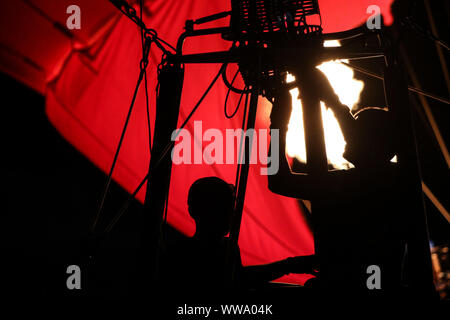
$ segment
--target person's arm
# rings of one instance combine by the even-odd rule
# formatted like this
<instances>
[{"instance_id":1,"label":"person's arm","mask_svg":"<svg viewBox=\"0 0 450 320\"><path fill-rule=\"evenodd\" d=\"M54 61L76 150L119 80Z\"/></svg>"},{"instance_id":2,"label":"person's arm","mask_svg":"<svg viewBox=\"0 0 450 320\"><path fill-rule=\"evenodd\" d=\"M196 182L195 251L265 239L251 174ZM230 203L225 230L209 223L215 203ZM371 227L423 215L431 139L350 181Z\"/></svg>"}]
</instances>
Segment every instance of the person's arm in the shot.
<instances>
[{"instance_id":1,"label":"person's arm","mask_svg":"<svg viewBox=\"0 0 450 320\"><path fill-rule=\"evenodd\" d=\"M334 91L328 79L323 72L316 68L314 68L307 73L305 77L300 77L297 81L301 87L306 87L309 91L313 91L315 95L317 95L319 99L325 103L326 107L331 109L337 119L345 139L348 144L351 140L355 133L355 120L351 112L349 107L341 103L338 97Z\"/></svg>"},{"instance_id":2,"label":"person's arm","mask_svg":"<svg viewBox=\"0 0 450 320\"><path fill-rule=\"evenodd\" d=\"M279 129L279 141L271 141L271 143L278 143L279 161L279 170L276 174L268 176L269 189L273 192L285 196L308 200L320 194L328 192L337 178L342 178L341 175L333 175L327 174L318 179L313 179L306 174L293 173L291 170L285 154L286 144L286 135L290 116L292 108L292 102L290 94L288 90L281 90L275 100L273 104L271 115L271 129ZM324 102L328 108L332 109L339 123L345 139L347 143L351 143L352 136L355 134L355 120L348 107L340 103L339 99L325 75L319 70L315 68L305 78L297 79L300 87L308 88L316 94L320 100Z\"/></svg>"},{"instance_id":3,"label":"person's arm","mask_svg":"<svg viewBox=\"0 0 450 320\"><path fill-rule=\"evenodd\" d=\"M243 267L242 272L243 281L246 285L251 286L260 285L292 273L301 274L311 274L316 275L316 264L314 255L307 256L301 256L289 258L275 262L263 265L260 265Z\"/></svg>"},{"instance_id":4,"label":"person's arm","mask_svg":"<svg viewBox=\"0 0 450 320\"><path fill-rule=\"evenodd\" d=\"M332 102L328 102L327 107L332 110L338 122L343 134L344 138L347 143L352 143L352 138L355 133L355 120L348 107L340 103L339 99L337 99Z\"/></svg>"}]
</instances>

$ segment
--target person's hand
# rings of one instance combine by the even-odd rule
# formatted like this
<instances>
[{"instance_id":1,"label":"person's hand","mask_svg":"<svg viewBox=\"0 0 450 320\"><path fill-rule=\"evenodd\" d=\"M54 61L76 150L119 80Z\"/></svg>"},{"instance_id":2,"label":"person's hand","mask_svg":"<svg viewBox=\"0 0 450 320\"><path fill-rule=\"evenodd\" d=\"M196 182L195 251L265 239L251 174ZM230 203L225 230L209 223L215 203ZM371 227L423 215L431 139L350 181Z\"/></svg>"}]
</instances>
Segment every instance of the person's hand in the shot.
<instances>
[{"instance_id":1,"label":"person's hand","mask_svg":"<svg viewBox=\"0 0 450 320\"><path fill-rule=\"evenodd\" d=\"M288 258L287 261L288 268L290 273L305 274L311 274L316 275L318 274L317 269L317 264L315 255L309 255L307 256L300 256Z\"/></svg>"},{"instance_id":2,"label":"person's hand","mask_svg":"<svg viewBox=\"0 0 450 320\"><path fill-rule=\"evenodd\" d=\"M292 110L292 99L289 91L285 90L286 91L280 91L280 94L276 97L274 102L272 108L270 116L271 124L271 128L277 129L286 130L289 122Z\"/></svg>"}]
</instances>

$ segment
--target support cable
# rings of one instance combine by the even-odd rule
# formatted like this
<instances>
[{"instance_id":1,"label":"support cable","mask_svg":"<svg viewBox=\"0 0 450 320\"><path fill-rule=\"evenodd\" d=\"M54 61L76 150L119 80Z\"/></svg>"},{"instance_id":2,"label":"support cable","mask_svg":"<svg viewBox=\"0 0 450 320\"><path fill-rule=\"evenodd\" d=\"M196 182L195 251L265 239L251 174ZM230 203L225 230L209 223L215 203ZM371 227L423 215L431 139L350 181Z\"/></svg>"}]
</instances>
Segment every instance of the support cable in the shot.
<instances>
[{"instance_id":1,"label":"support cable","mask_svg":"<svg viewBox=\"0 0 450 320\"><path fill-rule=\"evenodd\" d=\"M156 162L153 170L155 170L167 155L169 151L173 146L176 139L182 130L187 124L199 107L221 75L224 71L226 66L224 63L219 70L219 71L201 97L189 114L174 136L172 141L170 141L164 149L160 158ZM114 226L128 209L131 203L136 196L147 180L151 178L151 171L149 171L139 184L137 188L134 191L128 198L124 204L105 229L105 233L110 232Z\"/></svg>"}]
</instances>

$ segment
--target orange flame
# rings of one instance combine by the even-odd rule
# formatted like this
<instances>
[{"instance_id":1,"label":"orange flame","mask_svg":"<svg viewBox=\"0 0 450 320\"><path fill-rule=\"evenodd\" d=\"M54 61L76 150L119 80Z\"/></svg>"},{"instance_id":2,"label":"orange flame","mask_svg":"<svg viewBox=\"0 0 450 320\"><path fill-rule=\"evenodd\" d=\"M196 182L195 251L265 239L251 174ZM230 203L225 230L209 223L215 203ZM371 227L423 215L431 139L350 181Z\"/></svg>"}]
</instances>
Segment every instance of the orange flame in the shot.
<instances>
[{"instance_id":1,"label":"orange flame","mask_svg":"<svg viewBox=\"0 0 450 320\"><path fill-rule=\"evenodd\" d=\"M318 68L326 75L329 80L332 87L342 103L353 109L359 101L360 95L364 87L364 82L354 79L353 70L340 62L341 60L323 62ZM326 148L328 162L338 169L346 169L352 167L350 163L342 157L346 144L341 130L332 110L326 109L324 104L321 103L322 114ZM290 91L292 98L293 106L286 139L286 146L287 152L290 157L295 157L300 161L306 163L306 156L302 109L301 101L297 99L299 92L297 88ZM339 41L326 41L324 47L340 46ZM293 75L288 75L287 81L294 81ZM346 59L341 61L348 62Z\"/></svg>"}]
</instances>

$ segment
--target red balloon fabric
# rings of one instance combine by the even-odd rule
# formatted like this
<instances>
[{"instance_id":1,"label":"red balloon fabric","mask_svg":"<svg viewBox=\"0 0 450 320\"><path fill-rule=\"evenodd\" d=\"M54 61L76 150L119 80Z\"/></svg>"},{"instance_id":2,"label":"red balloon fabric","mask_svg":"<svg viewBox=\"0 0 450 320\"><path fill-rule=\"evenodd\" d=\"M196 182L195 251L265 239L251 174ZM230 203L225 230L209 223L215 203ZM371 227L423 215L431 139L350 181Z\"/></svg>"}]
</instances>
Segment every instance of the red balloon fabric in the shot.
<instances>
[{"instance_id":1,"label":"red balloon fabric","mask_svg":"<svg viewBox=\"0 0 450 320\"><path fill-rule=\"evenodd\" d=\"M108 14L110 25L104 23L102 35L83 42L73 42L68 53L64 52L61 64L49 66L47 71L46 110L49 119L63 136L102 170L108 173L117 146L139 72L139 63L142 53L140 33L136 25L125 16ZM275 195L267 189L267 176L260 174L261 164L253 164L250 170L239 242L244 266L266 263L292 256L313 254L314 250L312 234L306 223L303 213L296 200ZM144 88L142 83L113 177L125 189L132 192L146 174L150 158ZM211 1L203 0L157 0L145 2L145 23L156 30L159 36L172 44L176 43L187 19L194 19L230 9L230 0ZM217 176L230 183L235 183L236 164L203 164L173 164L168 209L168 222L183 233L191 236L195 230L194 223L187 213L187 195L189 187L196 179L207 176ZM390 0L364 0L342 1L320 0L324 32L333 32L352 28L364 22L369 17L367 7L376 3L384 14L385 22L390 23L392 19L389 13ZM201 121L203 131L215 127L225 134L225 130L241 128L243 113L242 106L233 119L226 119L223 109L227 89L220 79L216 84L186 127L193 135L194 121ZM182 123L218 71L221 65L205 64L186 65L181 106L178 124ZM189 53L228 49L230 45L218 35L186 40L185 52ZM153 129L157 67L161 57L160 52L154 45L151 50L148 71L151 122ZM256 129L267 129L271 105L261 98L257 114ZM305 275L288 275L279 281L303 284L310 277ZM237 104L239 96L232 93L228 102L229 111ZM228 24L228 19L208 24L201 27L224 26ZM196 140L192 149L202 150L208 143ZM105 1L105 10L111 11L112 5ZM143 200L145 189L138 194L138 199ZM224 149L224 152L236 152L236 144L233 150ZM81 4L82 15L86 11ZM91 2L83 2L87 7ZM41 4L44 11L46 6Z\"/></svg>"}]
</instances>

